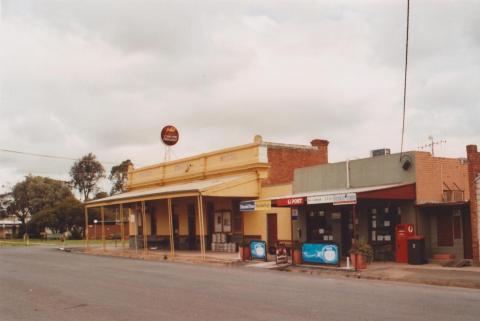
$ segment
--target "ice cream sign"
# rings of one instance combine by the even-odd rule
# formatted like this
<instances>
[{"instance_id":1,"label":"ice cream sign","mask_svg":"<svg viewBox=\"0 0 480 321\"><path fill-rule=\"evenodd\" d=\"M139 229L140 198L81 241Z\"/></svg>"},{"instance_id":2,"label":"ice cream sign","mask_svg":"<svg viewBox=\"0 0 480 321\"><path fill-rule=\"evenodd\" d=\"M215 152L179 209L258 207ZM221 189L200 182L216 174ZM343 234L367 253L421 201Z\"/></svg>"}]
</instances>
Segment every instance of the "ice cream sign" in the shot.
<instances>
[{"instance_id":1,"label":"ice cream sign","mask_svg":"<svg viewBox=\"0 0 480 321\"><path fill-rule=\"evenodd\" d=\"M250 244L251 258L254 259L266 260L267 259L266 252L266 242L264 241L251 241Z\"/></svg>"},{"instance_id":2,"label":"ice cream sign","mask_svg":"<svg viewBox=\"0 0 480 321\"><path fill-rule=\"evenodd\" d=\"M322 264L337 265L339 264L339 252L337 244L313 243L304 243L302 246L302 258L303 262L308 263Z\"/></svg>"}]
</instances>

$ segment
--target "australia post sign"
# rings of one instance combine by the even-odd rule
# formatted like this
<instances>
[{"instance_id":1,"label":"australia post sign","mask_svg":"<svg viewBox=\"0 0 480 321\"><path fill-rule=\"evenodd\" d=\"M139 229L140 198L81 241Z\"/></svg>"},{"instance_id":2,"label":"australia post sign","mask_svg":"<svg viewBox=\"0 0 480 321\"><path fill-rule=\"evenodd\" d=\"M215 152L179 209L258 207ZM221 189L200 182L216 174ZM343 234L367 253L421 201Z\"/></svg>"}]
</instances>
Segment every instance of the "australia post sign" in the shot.
<instances>
[{"instance_id":1,"label":"australia post sign","mask_svg":"<svg viewBox=\"0 0 480 321\"><path fill-rule=\"evenodd\" d=\"M297 206L304 205L304 198L302 197L296 197L294 198L277 199L276 201L276 205L279 206Z\"/></svg>"}]
</instances>

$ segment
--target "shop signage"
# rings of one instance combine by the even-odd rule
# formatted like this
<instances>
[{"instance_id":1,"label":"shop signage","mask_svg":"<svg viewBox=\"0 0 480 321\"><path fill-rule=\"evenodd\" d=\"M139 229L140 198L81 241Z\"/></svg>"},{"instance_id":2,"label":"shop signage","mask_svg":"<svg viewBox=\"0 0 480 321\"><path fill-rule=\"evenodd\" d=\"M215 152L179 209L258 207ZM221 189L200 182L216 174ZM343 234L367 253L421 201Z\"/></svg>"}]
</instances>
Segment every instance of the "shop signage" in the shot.
<instances>
[{"instance_id":1,"label":"shop signage","mask_svg":"<svg viewBox=\"0 0 480 321\"><path fill-rule=\"evenodd\" d=\"M303 262L307 263L322 264L335 265L339 265L339 252L337 244L325 243L304 243L302 246L302 258Z\"/></svg>"},{"instance_id":2,"label":"shop signage","mask_svg":"<svg viewBox=\"0 0 480 321\"><path fill-rule=\"evenodd\" d=\"M167 125L162 129L160 137L163 143L168 146L172 146L176 144L178 142L179 138L179 133L177 129L173 126L171 125Z\"/></svg>"},{"instance_id":3,"label":"shop signage","mask_svg":"<svg viewBox=\"0 0 480 321\"><path fill-rule=\"evenodd\" d=\"M241 201L240 204L240 210L241 212L248 211L254 211L255 209L255 201L251 200L253 201Z\"/></svg>"},{"instance_id":4,"label":"shop signage","mask_svg":"<svg viewBox=\"0 0 480 321\"><path fill-rule=\"evenodd\" d=\"M321 195L316 195L307 197L307 204L320 204L331 203L334 205L339 205L356 204L357 200L356 193L343 193L339 194Z\"/></svg>"},{"instance_id":5,"label":"shop signage","mask_svg":"<svg viewBox=\"0 0 480 321\"><path fill-rule=\"evenodd\" d=\"M248 201L241 201L239 207L240 211L244 212L257 211L266 211L271 210L271 201L269 200L252 200Z\"/></svg>"},{"instance_id":6,"label":"shop signage","mask_svg":"<svg viewBox=\"0 0 480 321\"><path fill-rule=\"evenodd\" d=\"M294 220L298 220L299 214L298 210L297 208L293 208L291 214L292 212L291 219Z\"/></svg>"},{"instance_id":7,"label":"shop signage","mask_svg":"<svg viewBox=\"0 0 480 321\"><path fill-rule=\"evenodd\" d=\"M286 248L285 244L281 244L277 246L276 251L276 264L287 264L288 262L287 248Z\"/></svg>"},{"instance_id":8,"label":"shop signage","mask_svg":"<svg viewBox=\"0 0 480 321\"><path fill-rule=\"evenodd\" d=\"M303 205L304 203L304 198L302 197L297 197L295 198L290 198L280 199L276 200L276 205L279 206L296 206Z\"/></svg>"},{"instance_id":9,"label":"shop signage","mask_svg":"<svg viewBox=\"0 0 480 321\"><path fill-rule=\"evenodd\" d=\"M252 260L256 259L263 260L267 261L266 242L264 241L252 241L250 242L250 246L251 256Z\"/></svg>"},{"instance_id":10,"label":"shop signage","mask_svg":"<svg viewBox=\"0 0 480 321\"><path fill-rule=\"evenodd\" d=\"M255 210L260 211L272 210L271 209L271 201L269 200L256 200L255 203Z\"/></svg>"}]
</instances>

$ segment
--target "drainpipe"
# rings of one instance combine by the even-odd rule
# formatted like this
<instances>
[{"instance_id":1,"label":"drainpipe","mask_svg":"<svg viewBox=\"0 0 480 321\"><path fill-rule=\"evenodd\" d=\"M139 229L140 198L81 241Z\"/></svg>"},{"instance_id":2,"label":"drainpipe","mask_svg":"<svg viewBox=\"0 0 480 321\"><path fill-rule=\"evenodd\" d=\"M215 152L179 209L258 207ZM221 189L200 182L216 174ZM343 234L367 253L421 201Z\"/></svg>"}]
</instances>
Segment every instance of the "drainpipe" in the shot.
<instances>
[{"instance_id":1,"label":"drainpipe","mask_svg":"<svg viewBox=\"0 0 480 321\"><path fill-rule=\"evenodd\" d=\"M350 176L349 163L349 159L347 159L346 162L346 188L349 189L350 187Z\"/></svg>"}]
</instances>

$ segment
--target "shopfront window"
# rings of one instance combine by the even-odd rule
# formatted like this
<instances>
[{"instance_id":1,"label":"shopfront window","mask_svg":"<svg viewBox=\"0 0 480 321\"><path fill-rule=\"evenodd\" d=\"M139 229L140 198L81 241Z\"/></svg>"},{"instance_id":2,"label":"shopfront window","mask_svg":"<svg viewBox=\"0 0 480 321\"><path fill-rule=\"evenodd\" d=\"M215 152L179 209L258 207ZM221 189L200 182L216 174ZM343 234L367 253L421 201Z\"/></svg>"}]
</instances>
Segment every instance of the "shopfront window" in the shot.
<instances>
[{"instance_id":1,"label":"shopfront window","mask_svg":"<svg viewBox=\"0 0 480 321\"><path fill-rule=\"evenodd\" d=\"M324 209L318 208L311 208L307 210L307 237L308 241L314 242L321 241L333 241L332 217L332 213L328 212Z\"/></svg>"}]
</instances>

